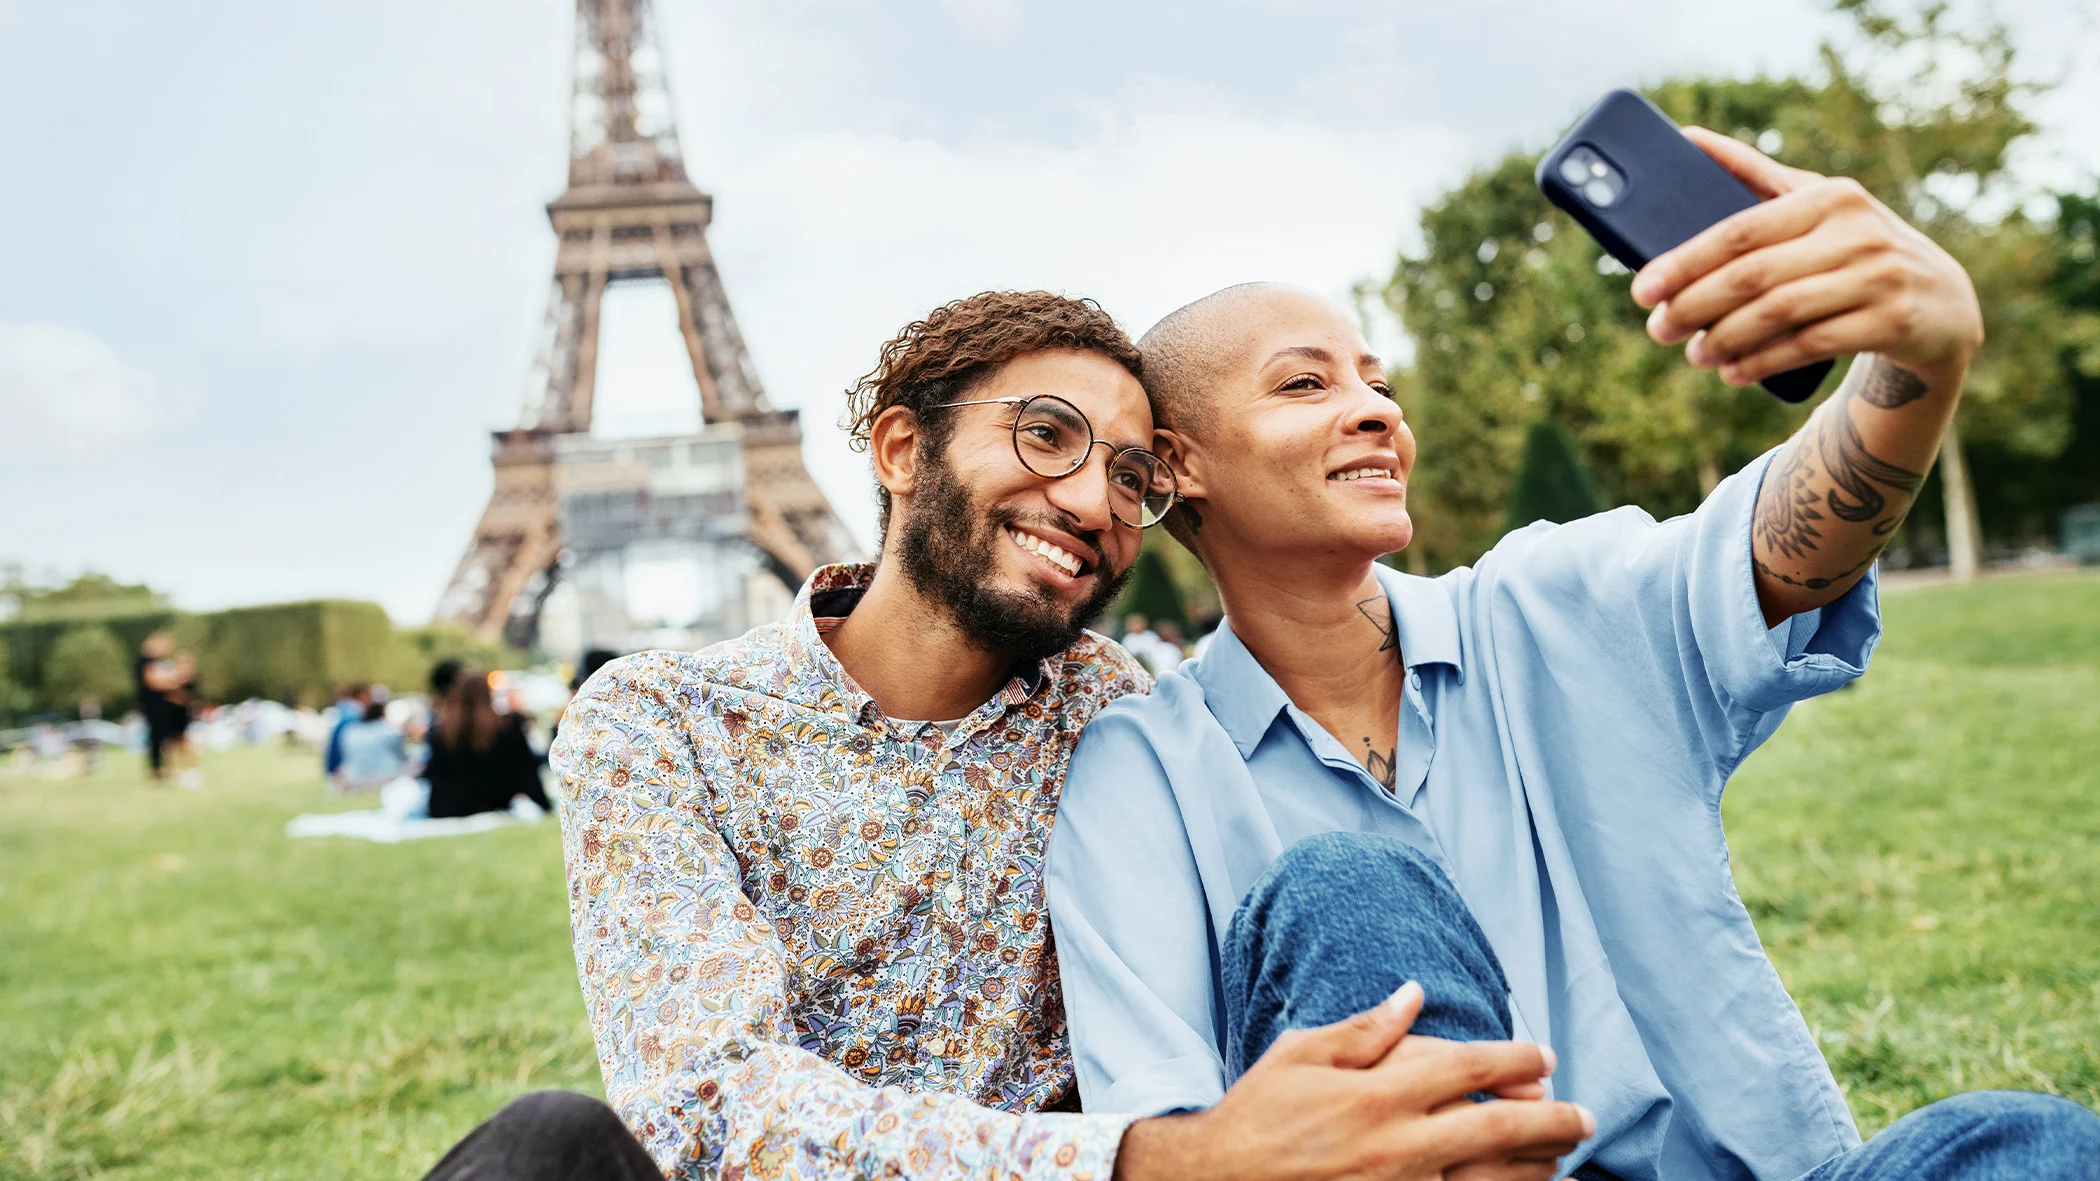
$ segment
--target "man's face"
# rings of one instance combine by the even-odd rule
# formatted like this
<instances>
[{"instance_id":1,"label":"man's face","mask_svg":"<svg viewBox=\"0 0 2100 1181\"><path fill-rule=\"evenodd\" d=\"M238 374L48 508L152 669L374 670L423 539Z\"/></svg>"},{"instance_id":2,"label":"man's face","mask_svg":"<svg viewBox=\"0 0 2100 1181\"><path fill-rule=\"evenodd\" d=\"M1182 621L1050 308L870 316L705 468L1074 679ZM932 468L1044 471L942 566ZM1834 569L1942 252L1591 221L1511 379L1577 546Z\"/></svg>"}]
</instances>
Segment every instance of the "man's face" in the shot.
<instances>
[{"instance_id":1,"label":"man's face","mask_svg":"<svg viewBox=\"0 0 2100 1181\"><path fill-rule=\"evenodd\" d=\"M1183 494L1198 499L1205 549L1275 555L1373 557L1403 549L1413 537L1405 490L1415 457L1415 441L1389 391L1381 364L1342 309L1308 293L1281 290L1264 294L1239 310L1221 338L1231 342L1232 355L1221 361L1209 400L1211 414L1200 438L1181 440L1177 466L1184 474Z\"/></svg>"},{"instance_id":2,"label":"man's face","mask_svg":"<svg viewBox=\"0 0 2100 1181\"><path fill-rule=\"evenodd\" d=\"M1013 435L1016 406L993 404L956 407L935 412L953 417L945 448L921 447L910 495L903 498L899 542L902 569L921 592L943 603L966 633L989 649L1036 660L1066 648L1112 598L1137 555L1141 532L1111 514L1106 472L1110 448L1095 446L1077 473L1051 480L1028 470L1015 453ZM1148 445L1153 423L1141 384L1122 366L1096 353L1053 349L1016 358L958 400L983 401L1051 393L1081 410L1096 438L1117 448Z\"/></svg>"}]
</instances>

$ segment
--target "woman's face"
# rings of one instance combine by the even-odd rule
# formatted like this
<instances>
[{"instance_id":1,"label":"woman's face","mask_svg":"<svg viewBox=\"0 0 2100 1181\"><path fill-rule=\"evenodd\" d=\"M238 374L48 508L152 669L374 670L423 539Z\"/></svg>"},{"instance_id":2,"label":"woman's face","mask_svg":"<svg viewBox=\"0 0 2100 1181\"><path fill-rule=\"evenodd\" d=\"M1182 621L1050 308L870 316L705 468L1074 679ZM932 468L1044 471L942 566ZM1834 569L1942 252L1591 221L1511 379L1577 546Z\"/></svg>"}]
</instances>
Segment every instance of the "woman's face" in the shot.
<instances>
[{"instance_id":1,"label":"woman's face","mask_svg":"<svg viewBox=\"0 0 2100 1181\"><path fill-rule=\"evenodd\" d=\"M1405 490L1415 457L1415 441L1391 395L1382 366L1342 308L1310 294L1279 288L1236 310L1225 334L1234 355L1220 363L1200 439L1169 432L1182 487L1201 517L1199 540L1207 557L1230 563L1242 555L1269 561L1282 557L1369 559L1404 548L1413 537Z\"/></svg>"}]
</instances>

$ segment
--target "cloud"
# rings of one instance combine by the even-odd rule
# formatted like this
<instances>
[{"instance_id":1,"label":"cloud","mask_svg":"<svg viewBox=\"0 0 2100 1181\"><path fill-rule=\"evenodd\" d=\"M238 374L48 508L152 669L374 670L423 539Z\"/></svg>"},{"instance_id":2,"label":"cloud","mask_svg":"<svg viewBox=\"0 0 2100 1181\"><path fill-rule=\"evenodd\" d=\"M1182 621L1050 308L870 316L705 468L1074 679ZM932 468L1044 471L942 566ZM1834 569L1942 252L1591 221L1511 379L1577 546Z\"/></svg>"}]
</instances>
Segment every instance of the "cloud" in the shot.
<instances>
[{"instance_id":1,"label":"cloud","mask_svg":"<svg viewBox=\"0 0 2100 1181\"><path fill-rule=\"evenodd\" d=\"M109 345L84 329L48 322L0 324L0 416L11 428L0 435L0 447L23 451L53 449L77 453L138 438L181 414L181 408L154 376L123 361Z\"/></svg>"},{"instance_id":2,"label":"cloud","mask_svg":"<svg viewBox=\"0 0 2100 1181\"><path fill-rule=\"evenodd\" d=\"M1019 0L943 0L942 6L958 29L967 38L981 44L1002 46L1010 43L1024 15Z\"/></svg>"}]
</instances>

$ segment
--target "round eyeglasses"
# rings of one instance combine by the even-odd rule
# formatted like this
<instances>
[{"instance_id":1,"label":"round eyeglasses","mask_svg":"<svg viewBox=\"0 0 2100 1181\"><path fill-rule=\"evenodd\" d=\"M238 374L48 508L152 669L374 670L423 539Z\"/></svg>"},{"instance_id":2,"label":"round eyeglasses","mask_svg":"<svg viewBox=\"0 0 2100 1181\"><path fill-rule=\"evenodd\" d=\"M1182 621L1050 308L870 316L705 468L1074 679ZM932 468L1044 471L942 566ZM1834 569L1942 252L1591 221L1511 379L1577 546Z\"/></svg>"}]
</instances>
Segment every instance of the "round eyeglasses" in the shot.
<instances>
[{"instance_id":1,"label":"round eyeglasses","mask_svg":"<svg viewBox=\"0 0 2100 1181\"><path fill-rule=\"evenodd\" d=\"M1016 408L1012 430L1013 450L1027 471L1047 479L1061 479L1080 471L1097 445L1109 449L1107 480L1111 513L1120 524L1141 529L1157 524L1179 499L1172 470L1152 452L1141 448L1119 448L1095 437L1089 420L1074 404L1054 395L1042 394L1025 397L952 402L938 405L934 409L980 405L1008 405Z\"/></svg>"}]
</instances>

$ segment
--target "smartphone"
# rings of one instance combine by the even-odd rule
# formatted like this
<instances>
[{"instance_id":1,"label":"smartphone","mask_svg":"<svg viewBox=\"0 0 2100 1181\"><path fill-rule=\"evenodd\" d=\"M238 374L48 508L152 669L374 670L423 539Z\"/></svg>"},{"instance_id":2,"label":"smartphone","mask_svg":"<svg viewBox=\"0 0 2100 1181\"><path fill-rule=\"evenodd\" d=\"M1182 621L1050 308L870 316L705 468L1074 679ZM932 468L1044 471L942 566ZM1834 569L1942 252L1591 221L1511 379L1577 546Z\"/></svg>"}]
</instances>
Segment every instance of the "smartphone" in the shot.
<instances>
[{"instance_id":1,"label":"smartphone","mask_svg":"<svg viewBox=\"0 0 2100 1181\"><path fill-rule=\"evenodd\" d=\"M1620 88L1607 94L1541 159L1534 179L1547 198L1574 218L1617 260L1634 271L1730 215L1760 203L1756 195L1691 141L1670 118L1637 92ZM1802 402L1815 392L1834 365L1828 360L1768 377L1759 383L1769 392L1787 402Z\"/></svg>"}]
</instances>

